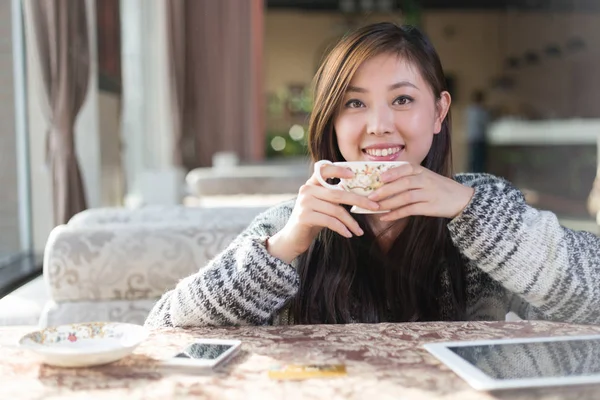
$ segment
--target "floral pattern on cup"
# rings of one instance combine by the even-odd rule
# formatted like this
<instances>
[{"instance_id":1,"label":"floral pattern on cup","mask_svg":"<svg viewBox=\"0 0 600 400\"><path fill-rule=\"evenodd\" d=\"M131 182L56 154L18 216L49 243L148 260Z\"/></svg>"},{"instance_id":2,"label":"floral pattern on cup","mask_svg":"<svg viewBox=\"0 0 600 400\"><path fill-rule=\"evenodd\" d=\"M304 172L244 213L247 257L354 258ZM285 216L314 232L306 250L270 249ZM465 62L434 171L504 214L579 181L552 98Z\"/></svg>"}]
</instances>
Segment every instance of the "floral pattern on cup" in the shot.
<instances>
[{"instance_id":1,"label":"floral pattern on cup","mask_svg":"<svg viewBox=\"0 0 600 400\"><path fill-rule=\"evenodd\" d=\"M328 160L321 160L315 163L315 175L318 181L325 187L337 190L343 190L363 196L367 196L372 192L382 186L381 175L388 170L407 163L406 161L383 162L364 161L348 162L339 162L333 163ZM337 185L333 185L325 181L321 175L320 170L322 165L332 164L341 167L347 168L354 172L354 177L349 179L341 178ZM350 212L355 213L368 214L389 212L389 210L372 211L360 208L355 205L351 208Z\"/></svg>"},{"instance_id":2,"label":"floral pattern on cup","mask_svg":"<svg viewBox=\"0 0 600 400\"><path fill-rule=\"evenodd\" d=\"M354 192L358 194L367 194L377 189L383 185L380 174L397 165L381 164L361 164L363 165L351 166L348 167L354 172L355 176L352 178L343 180L341 184L346 190Z\"/></svg>"}]
</instances>

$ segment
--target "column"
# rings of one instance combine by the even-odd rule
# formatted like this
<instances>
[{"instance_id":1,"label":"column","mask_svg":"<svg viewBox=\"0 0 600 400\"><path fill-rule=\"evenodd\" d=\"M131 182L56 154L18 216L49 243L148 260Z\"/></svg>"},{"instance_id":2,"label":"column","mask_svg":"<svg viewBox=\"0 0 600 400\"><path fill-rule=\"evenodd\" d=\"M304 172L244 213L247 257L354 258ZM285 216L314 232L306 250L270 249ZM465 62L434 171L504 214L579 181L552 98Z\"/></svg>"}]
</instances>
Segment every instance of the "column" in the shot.
<instances>
[{"instance_id":1,"label":"column","mask_svg":"<svg viewBox=\"0 0 600 400\"><path fill-rule=\"evenodd\" d=\"M172 160L173 136L170 130L170 114L168 98L168 88L165 4L164 0L121 0L122 74L122 121L123 163L125 169L126 193L125 206L134 207L151 204L179 204L183 191L183 171L173 166Z\"/></svg>"}]
</instances>

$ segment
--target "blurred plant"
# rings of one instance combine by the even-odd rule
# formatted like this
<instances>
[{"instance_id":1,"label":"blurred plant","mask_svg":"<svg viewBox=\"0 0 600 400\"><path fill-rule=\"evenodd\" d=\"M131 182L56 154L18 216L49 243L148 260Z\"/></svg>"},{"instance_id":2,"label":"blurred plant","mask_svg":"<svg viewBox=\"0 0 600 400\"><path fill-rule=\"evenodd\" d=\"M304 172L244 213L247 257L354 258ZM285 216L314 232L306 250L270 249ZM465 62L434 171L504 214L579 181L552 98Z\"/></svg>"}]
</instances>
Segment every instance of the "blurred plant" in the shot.
<instances>
[{"instance_id":1,"label":"blurred plant","mask_svg":"<svg viewBox=\"0 0 600 400\"><path fill-rule=\"evenodd\" d=\"M292 138L288 132L275 131L271 131L266 134L265 149L266 158L302 156L308 154L307 144L305 135L301 138L297 139Z\"/></svg>"},{"instance_id":2,"label":"blurred plant","mask_svg":"<svg viewBox=\"0 0 600 400\"><path fill-rule=\"evenodd\" d=\"M422 22L421 17L422 17L421 8L418 0L402 0L400 3L400 7L402 12L404 24L411 25L416 27L420 27Z\"/></svg>"},{"instance_id":3,"label":"blurred plant","mask_svg":"<svg viewBox=\"0 0 600 400\"><path fill-rule=\"evenodd\" d=\"M270 116L278 116L282 115L285 109L285 92L281 91L269 93L267 99L267 114Z\"/></svg>"},{"instance_id":4,"label":"blurred plant","mask_svg":"<svg viewBox=\"0 0 600 400\"><path fill-rule=\"evenodd\" d=\"M298 88L289 90L287 100L287 105L290 112L294 114L309 114L312 110L313 105L312 100L312 92L308 87Z\"/></svg>"},{"instance_id":5,"label":"blurred plant","mask_svg":"<svg viewBox=\"0 0 600 400\"><path fill-rule=\"evenodd\" d=\"M281 117L285 116L286 111L295 114L309 114L312 110L312 92L310 88L303 85L295 85L284 88L282 88L273 93L269 94L267 102L267 110L269 115L277 117Z\"/></svg>"},{"instance_id":6,"label":"blurred plant","mask_svg":"<svg viewBox=\"0 0 600 400\"><path fill-rule=\"evenodd\" d=\"M269 126L265 140L265 153L267 158L280 157L299 156L307 154L306 135L305 136L308 120L308 116L312 110L312 92L306 85L290 85L269 95L267 108L270 121Z\"/></svg>"}]
</instances>

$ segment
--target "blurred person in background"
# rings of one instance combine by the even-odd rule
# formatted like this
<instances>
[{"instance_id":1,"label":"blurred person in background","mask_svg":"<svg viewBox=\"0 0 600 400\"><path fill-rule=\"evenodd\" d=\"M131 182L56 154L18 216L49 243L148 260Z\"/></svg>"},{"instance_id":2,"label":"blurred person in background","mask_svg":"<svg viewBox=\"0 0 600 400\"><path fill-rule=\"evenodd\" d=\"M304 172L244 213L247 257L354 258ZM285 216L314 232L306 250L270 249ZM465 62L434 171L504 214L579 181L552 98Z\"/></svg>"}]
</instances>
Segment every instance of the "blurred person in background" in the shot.
<instances>
[{"instance_id":1,"label":"blurred person in background","mask_svg":"<svg viewBox=\"0 0 600 400\"><path fill-rule=\"evenodd\" d=\"M485 95L483 91L477 90L472 95L472 102L467 108L466 112L467 132L467 138L469 150L469 155L468 172L485 172L487 159L487 130L490 119L490 114L485 105Z\"/></svg>"}]
</instances>

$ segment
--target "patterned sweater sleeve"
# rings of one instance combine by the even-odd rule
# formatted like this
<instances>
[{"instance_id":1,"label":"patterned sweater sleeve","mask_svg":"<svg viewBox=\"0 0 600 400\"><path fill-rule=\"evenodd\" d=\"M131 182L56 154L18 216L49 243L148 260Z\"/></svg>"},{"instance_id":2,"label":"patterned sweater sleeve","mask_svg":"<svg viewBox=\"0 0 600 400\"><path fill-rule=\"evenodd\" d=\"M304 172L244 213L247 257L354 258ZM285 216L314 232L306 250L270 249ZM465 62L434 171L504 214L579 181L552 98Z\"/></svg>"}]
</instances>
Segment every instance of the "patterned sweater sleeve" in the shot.
<instances>
[{"instance_id":1,"label":"patterned sweater sleeve","mask_svg":"<svg viewBox=\"0 0 600 400\"><path fill-rule=\"evenodd\" d=\"M237 237L224 251L198 272L180 281L176 287L162 296L152 309L145 323L145 327L184 327L210 325L241 325L245 324L260 325L268 324L274 315L278 311L296 294L299 284L299 279L294 267L270 255L264 245L264 240L278 231L285 225L291 213L292 205L288 202L270 209L257 217L246 230Z\"/></svg>"},{"instance_id":2,"label":"patterned sweater sleeve","mask_svg":"<svg viewBox=\"0 0 600 400\"><path fill-rule=\"evenodd\" d=\"M463 174L456 177L457 181L475 189L475 194L463 212L449 223L448 227L453 241L462 254L505 288L530 305L526 309L530 315L522 315L527 318L538 318L577 323L600 323L600 238L589 232L579 232L562 227L554 214L546 211L540 211L527 205L521 192L504 180L487 174Z\"/></svg>"}]
</instances>

